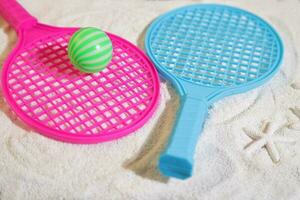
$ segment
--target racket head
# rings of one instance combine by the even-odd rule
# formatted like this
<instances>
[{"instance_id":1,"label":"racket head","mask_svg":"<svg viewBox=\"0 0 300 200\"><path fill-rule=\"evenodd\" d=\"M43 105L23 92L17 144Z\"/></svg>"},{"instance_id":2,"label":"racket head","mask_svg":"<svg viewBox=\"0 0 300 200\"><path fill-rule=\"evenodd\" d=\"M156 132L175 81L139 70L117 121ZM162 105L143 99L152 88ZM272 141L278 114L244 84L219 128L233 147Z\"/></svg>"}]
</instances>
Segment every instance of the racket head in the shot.
<instances>
[{"instance_id":1,"label":"racket head","mask_svg":"<svg viewBox=\"0 0 300 200\"><path fill-rule=\"evenodd\" d=\"M273 27L261 18L247 11L230 6L214 4L197 4L176 9L160 16L152 23L147 31L145 39L145 48L148 55L154 63L163 77L171 81L182 96L188 94L199 98L205 98L208 102L212 102L225 96L246 91L258 86L264 83L272 77L279 69L283 56L283 45L280 37Z\"/></svg>"},{"instance_id":2,"label":"racket head","mask_svg":"<svg viewBox=\"0 0 300 200\"><path fill-rule=\"evenodd\" d=\"M88 74L80 72L71 64L67 54L67 45L70 38L78 28L59 28L41 24L37 24L29 30L19 29L18 34L19 38L16 47L6 60L2 70L2 89L6 101L21 120L41 134L60 141L85 144L102 142L119 138L133 132L144 124L152 115L158 103L159 97L159 79L154 66L141 50L127 41L115 35L108 33L113 45L113 59L106 69L98 73Z\"/></svg>"}]
</instances>

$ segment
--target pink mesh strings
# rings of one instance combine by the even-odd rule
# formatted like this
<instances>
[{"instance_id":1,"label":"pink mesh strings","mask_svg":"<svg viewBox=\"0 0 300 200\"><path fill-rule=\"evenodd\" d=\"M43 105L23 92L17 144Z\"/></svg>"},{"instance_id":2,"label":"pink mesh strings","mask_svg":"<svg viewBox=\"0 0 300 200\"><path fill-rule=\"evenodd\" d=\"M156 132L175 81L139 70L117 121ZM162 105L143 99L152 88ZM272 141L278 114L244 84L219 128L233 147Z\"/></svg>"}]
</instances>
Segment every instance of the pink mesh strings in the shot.
<instances>
[{"instance_id":1,"label":"pink mesh strings","mask_svg":"<svg viewBox=\"0 0 300 200\"><path fill-rule=\"evenodd\" d=\"M147 58L137 48L118 37L110 35L112 40L114 49L113 54L113 60L103 72L92 74L85 74L80 72L72 66L67 55L67 44L73 32L68 32L55 34L45 39L34 42L16 53L10 63L4 71L7 85L3 89L7 88L6 94L9 96L8 100L15 111L21 118L42 133L59 140L82 143L91 143L113 139L127 134L144 124L151 115L157 103L159 86L157 74L153 66ZM85 141L86 137L94 137L89 139ZM80 136L80 139L75 137Z\"/></svg>"}]
</instances>

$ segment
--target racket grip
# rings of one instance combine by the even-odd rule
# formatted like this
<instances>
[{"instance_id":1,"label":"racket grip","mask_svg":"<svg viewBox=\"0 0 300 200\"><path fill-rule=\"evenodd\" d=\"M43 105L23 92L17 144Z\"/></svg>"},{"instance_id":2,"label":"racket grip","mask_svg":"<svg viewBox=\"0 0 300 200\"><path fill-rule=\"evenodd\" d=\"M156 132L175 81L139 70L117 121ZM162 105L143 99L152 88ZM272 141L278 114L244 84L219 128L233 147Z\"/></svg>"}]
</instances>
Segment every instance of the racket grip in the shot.
<instances>
[{"instance_id":1,"label":"racket grip","mask_svg":"<svg viewBox=\"0 0 300 200\"><path fill-rule=\"evenodd\" d=\"M171 138L167 147L163 154L160 157L158 166L161 173L166 176L173 177L181 179L185 179L191 176L193 171L194 155L197 143L198 138L202 130L204 122L207 116L208 108L207 103L201 100L189 97L185 97L180 111L177 115L176 125L173 129L173 132Z\"/></svg>"},{"instance_id":2,"label":"racket grip","mask_svg":"<svg viewBox=\"0 0 300 200\"><path fill-rule=\"evenodd\" d=\"M15 0L0 0L0 13L3 18L16 30L18 30L22 27L23 28L30 27L36 24L37 23L37 19L32 16Z\"/></svg>"}]
</instances>

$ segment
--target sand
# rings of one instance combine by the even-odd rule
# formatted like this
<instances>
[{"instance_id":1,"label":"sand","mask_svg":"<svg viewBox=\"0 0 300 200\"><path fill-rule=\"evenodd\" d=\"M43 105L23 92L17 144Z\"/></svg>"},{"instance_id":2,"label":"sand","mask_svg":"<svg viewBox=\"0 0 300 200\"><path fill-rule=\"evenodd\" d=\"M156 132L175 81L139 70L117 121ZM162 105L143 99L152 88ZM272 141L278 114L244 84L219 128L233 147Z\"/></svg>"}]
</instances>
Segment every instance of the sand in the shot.
<instances>
[{"instance_id":1,"label":"sand","mask_svg":"<svg viewBox=\"0 0 300 200\"><path fill-rule=\"evenodd\" d=\"M226 98L213 106L197 147L195 171L193 177L185 181L162 177L156 169L157 159L168 139L179 100L174 90L166 82L162 82L160 105L151 120L142 128L129 136L117 141L94 145L76 145L61 143L44 137L28 129L13 116L1 97L0 109L0 199L67 199L150 199L264 199L268 200L291 199L300 199L300 147L298 139L300 132L300 78L298 58L300 47L300 2L295 0L267 1L223 1L217 2L240 7L256 13L271 23L279 32L285 44L285 56L281 70L268 84L246 93ZM128 0L120 1L106 0L74 1L62 0L58 1L48 0L19 0L23 5L43 22L55 25L68 26L96 26L119 35L142 47L144 32L149 23L158 15L169 9L201 1L164 1ZM259 130L262 125L270 121L279 129L275 134L287 138L291 138L292 142L274 142L280 158L276 162L272 160L264 147L247 154L247 148L253 141L245 134L244 129ZM5 58L16 40L16 34L0 19L0 27L4 30L0 32L0 63Z\"/></svg>"}]
</instances>

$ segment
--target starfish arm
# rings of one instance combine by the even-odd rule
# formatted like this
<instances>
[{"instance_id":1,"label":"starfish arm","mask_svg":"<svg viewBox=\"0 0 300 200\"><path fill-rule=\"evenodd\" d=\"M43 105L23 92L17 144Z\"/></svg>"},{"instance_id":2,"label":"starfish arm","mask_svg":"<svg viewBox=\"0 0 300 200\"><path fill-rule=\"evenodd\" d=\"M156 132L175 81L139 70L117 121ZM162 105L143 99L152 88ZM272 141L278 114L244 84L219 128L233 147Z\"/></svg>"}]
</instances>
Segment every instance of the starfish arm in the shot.
<instances>
[{"instance_id":1,"label":"starfish arm","mask_svg":"<svg viewBox=\"0 0 300 200\"><path fill-rule=\"evenodd\" d=\"M283 128L281 126L283 125L281 125L276 124L278 123L270 122L267 129L266 133L272 135L281 128Z\"/></svg>"},{"instance_id":2,"label":"starfish arm","mask_svg":"<svg viewBox=\"0 0 300 200\"><path fill-rule=\"evenodd\" d=\"M294 108L291 108L287 110L286 115L287 119L289 123L294 123L298 121L299 121L299 117L294 113Z\"/></svg>"},{"instance_id":3,"label":"starfish arm","mask_svg":"<svg viewBox=\"0 0 300 200\"><path fill-rule=\"evenodd\" d=\"M266 145L266 149L267 149L269 155L274 163L278 163L280 160L280 155L278 150L275 145L273 141L269 141Z\"/></svg>"},{"instance_id":4,"label":"starfish arm","mask_svg":"<svg viewBox=\"0 0 300 200\"><path fill-rule=\"evenodd\" d=\"M244 128L243 129L243 130L246 134L247 136L254 140L259 139L261 137L259 133L250 129Z\"/></svg>"},{"instance_id":5,"label":"starfish arm","mask_svg":"<svg viewBox=\"0 0 300 200\"><path fill-rule=\"evenodd\" d=\"M266 140L264 138L260 138L260 139L253 141L254 142L247 147L246 146L246 150L247 154L253 154L259 151L262 147L266 145Z\"/></svg>"},{"instance_id":6,"label":"starfish arm","mask_svg":"<svg viewBox=\"0 0 300 200\"><path fill-rule=\"evenodd\" d=\"M269 125L269 122L265 120L263 121L262 122L262 123L260 127L260 132L265 133L265 132Z\"/></svg>"}]
</instances>

